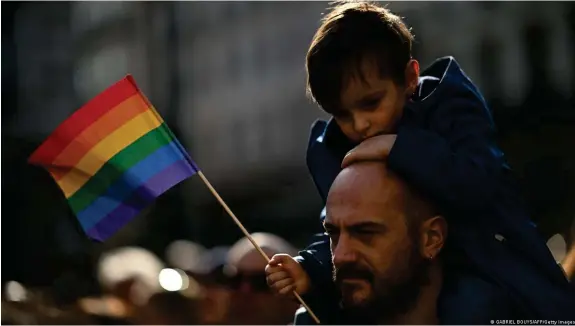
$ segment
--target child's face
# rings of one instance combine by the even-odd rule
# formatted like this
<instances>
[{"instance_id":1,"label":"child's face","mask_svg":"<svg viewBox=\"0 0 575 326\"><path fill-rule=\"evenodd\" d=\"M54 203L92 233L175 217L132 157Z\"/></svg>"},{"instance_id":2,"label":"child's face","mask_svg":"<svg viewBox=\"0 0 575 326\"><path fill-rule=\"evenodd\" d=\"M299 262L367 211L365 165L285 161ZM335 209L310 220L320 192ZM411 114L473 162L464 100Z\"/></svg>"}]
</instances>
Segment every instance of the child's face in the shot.
<instances>
[{"instance_id":1,"label":"child's face","mask_svg":"<svg viewBox=\"0 0 575 326\"><path fill-rule=\"evenodd\" d=\"M413 60L406 69L406 85L399 85L389 78L381 78L374 62L366 59L362 65L364 80L358 77L352 77L344 86L341 96L341 110L334 114L334 118L342 131L349 139L357 143L379 134L392 134L396 132L397 121L401 118L406 100L411 96L417 86L418 74L417 62Z\"/></svg>"}]
</instances>

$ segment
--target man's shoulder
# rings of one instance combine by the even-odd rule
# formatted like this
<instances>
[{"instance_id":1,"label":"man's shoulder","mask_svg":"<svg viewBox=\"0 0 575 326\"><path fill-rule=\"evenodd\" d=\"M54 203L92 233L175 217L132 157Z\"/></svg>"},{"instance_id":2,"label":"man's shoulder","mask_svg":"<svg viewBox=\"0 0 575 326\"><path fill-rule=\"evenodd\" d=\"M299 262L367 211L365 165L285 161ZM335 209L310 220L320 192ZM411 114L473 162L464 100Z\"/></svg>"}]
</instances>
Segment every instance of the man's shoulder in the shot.
<instances>
[{"instance_id":1,"label":"man's shoulder","mask_svg":"<svg viewBox=\"0 0 575 326\"><path fill-rule=\"evenodd\" d=\"M518 315L518 308L514 306L513 302L506 290L493 283L488 281L477 275L469 273L464 273L459 270L454 273L450 273L449 277L444 279L443 287L439 301L438 313L442 324L488 324L490 320L499 319L515 319Z\"/></svg>"}]
</instances>

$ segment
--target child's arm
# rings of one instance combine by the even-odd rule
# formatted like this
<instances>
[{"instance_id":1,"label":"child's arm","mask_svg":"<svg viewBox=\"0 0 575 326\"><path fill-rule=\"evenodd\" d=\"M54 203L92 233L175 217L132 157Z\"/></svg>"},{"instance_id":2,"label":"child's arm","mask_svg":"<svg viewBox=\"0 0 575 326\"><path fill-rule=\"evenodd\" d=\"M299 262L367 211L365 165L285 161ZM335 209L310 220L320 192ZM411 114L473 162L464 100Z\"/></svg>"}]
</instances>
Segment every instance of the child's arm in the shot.
<instances>
[{"instance_id":1,"label":"child's arm","mask_svg":"<svg viewBox=\"0 0 575 326\"><path fill-rule=\"evenodd\" d=\"M292 292L295 291L299 294L304 294L308 292L311 286L311 282L309 276L299 263L294 258L287 254L275 254L270 260L265 269L267 283L274 293L286 296L291 296Z\"/></svg>"},{"instance_id":2,"label":"child's arm","mask_svg":"<svg viewBox=\"0 0 575 326\"><path fill-rule=\"evenodd\" d=\"M316 288L320 288L331 287L333 283L333 277L330 246L330 242L329 237L324 233L314 235L311 243L304 250L300 251L298 256L294 257L306 272L310 278L311 284Z\"/></svg>"},{"instance_id":3,"label":"child's arm","mask_svg":"<svg viewBox=\"0 0 575 326\"><path fill-rule=\"evenodd\" d=\"M300 256L294 257L285 257L285 255L277 255L273 257L271 262L266 267L266 274L268 283L273 292L283 295L291 295L291 291L295 288L307 304L324 324L331 324L330 320L338 321L339 297L338 292L332 280L331 255L328 236L324 234L320 234L315 237L314 242L305 249L300 252ZM286 269L279 268L278 264L286 264ZM300 276L303 272L304 277Z\"/></svg>"},{"instance_id":4,"label":"child's arm","mask_svg":"<svg viewBox=\"0 0 575 326\"><path fill-rule=\"evenodd\" d=\"M370 138L357 147L365 146L363 150L349 155L344 160L344 165L348 165L353 161L373 158L374 154L386 156L390 168L397 172L410 183L422 190L444 207L474 209L484 207L498 196L497 191L503 185L501 177L508 168L502 153L495 144L494 135L494 127L489 113L482 100L468 88L449 95L447 99L438 103L437 107L430 112L429 130L408 126L400 127L396 136L384 135ZM374 148L378 146L377 142L381 143L382 152L376 153L366 147ZM371 151L372 155L367 154Z\"/></svg>"},{"instance_id":5,"label":"child's arm","mask_svg":"<svg viewBox=\"0 0 575 326\"><path fill-rule=\"evenodd\" d=\"M317 292L323 292L322 289L328 287L332 287L332 279L331 256L329 245L329 238L324 234L315 235L313 242L305 249L299 252L300 256L293 257L283 254L274 255L266 267L266 273L268 284L274 292L284 295L289 295L294 289L298 294L305 295L313 288Z\"/></svg>"},{"instance_id":6,"label":"child's arm","mask_svg":"<svg viewBox=\"0 0 575 326\"><path fill-rule=\"evenodd\" d=\"M495 144L493 124L487 108L478 99L455 93L452 98L439 104L431 119L431 131L407 126L399 129L396 140L389 154L388 163L391 169L395 170L406 179L449 207L480 208L488 204L498 196L497 191L502 185L500 181L507 167L502 153Z\"/></svg>"}]
</instances>

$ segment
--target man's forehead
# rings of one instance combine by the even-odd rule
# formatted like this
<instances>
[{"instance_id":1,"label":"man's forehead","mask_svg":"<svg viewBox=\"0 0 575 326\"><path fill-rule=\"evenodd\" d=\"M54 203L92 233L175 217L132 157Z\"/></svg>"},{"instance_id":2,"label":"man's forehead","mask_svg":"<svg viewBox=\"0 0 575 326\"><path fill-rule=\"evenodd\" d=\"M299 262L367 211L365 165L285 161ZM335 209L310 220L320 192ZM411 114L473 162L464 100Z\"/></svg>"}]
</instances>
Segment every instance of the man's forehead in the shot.
<instances>
[{"instance_id":1,"label":"man's forehead","mask_svg":"<svg viewBox=\"0 0 575 326\"><path fill-rule=\"evenodd\" d=\"M336 178L329 192L326 206L327 212L326 218L332 217L362 215L373 215L382 210L397 210L402 207L402 200L404 188L399 179L387 171L385 164L382 162L364 162L357 163L343 170Z\"/></svg>"},{"instance_id":2,"label":"man's forehead","mask_svg":"<svg viewBox=\"0 0 575 326\"><path fill-rule=\"evenodd\" d=\"M376 193L378 197L387 194L387 195L399 193L405 188L403 182L396 176L388 170L386 164L382 161L368 161L364 162L355 163L341 171L333 182L328 195L328 199L336 202L343 200L342 196L356 195L361 194L361 197L352 196L361 202L361 198L367 198Z\"/></svg>"},{"instance_id":3,"label":"man's forehead","mask_svg":"<svg viewBox=\"0 0 575 326\"><path fill-rule=\"evenodd\" d=\"M392 216L402 216L404 211L402 201L398 200L395 196L387 196L383 193L381 197L373 196L366 198L359 194L353 196L341 197L341 200L328 202L325 219L324 220L326 224L335 224L343 226L350 226L360 224L367 224L371 223L382 224L386 224Z\"/></svg>"},{"instance_id":4,"label":"man's forehead","mask_svg":"<svg viewBox=\"0 0 575 326\"><path fill-rule=\"evenodd\" d=\"M389 219L393 214L394 216L399 215L393 210L387 210L383 215L381 210L379 213L369 214L363 214L359 211L351 212L354 214L339 214L339 212L334 212L336 213L326 215L324 222L324 226L329 227L340 228L342 227L349 228L361 226L375 226L379 225L384 226L390 222Z\"/></svg>"}]
</instances>

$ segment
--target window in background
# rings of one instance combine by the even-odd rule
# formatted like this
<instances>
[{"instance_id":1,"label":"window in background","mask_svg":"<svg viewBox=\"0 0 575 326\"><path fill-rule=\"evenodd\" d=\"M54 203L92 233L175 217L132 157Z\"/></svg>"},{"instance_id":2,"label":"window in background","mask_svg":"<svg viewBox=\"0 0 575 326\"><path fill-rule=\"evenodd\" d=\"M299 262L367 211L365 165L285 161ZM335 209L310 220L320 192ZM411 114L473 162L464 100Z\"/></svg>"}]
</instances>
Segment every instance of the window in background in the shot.
<instances>
[{"instance_id":1,"label":"window in background","mask_svg":"<svg viewBox=\"0 0 575 326\"><path fill-rule=\"evenodd\" d=\"M246 63L242 61L241 53L242 49L236 37L236 40L230 40L232 43L227 44L228 50L225 54L226 60L226 66L227 83L231 83L232 87L237 87L241 78L243 70L242 66Z\"/></svg>"},{"instance_id":2,"label":"window in background","mask_svg":"<svg viewBox=\"0 0 575 326\"><path fill-rule=\"evenodd\" d=\"M253 8L252 4L257 2L243 1L235 1L229 3L234 5L233 11L235 15L242 18L242 19L249 18L250 15L253 9Z\"/></svg>"},{"instance_id":3,"label":"window in background","mask_svg":"<svg viewBox=\"0 0 575 326\"><path fill-rule=\"evenodd\" d=\"M501 3L494 1L483 1L481 2L475 2L474 4L478 6L481 10L482 9L490 11L495 11L501 8Z\"/></svg>"},{"instance_id":4,"label":"window in background","mask_svg":"<svg viewBox=\"0 0 575 326\"><path fill-rule=\"evenodd\" d=\"M267 160L274 159L274 153L276 144L273 144L271 139L270 134L276 126L273 122L269 120L268 116L270 116L271 110L264 110L253 119L256 121L260 129L260 136L257 140L257 146L261 149L262 155ZM280 108L278 107L274 107L274 111Z\"/></svg>"},{"instance_id":5,"label":"window in background","mask_svg":"<svg viewBox=\"0 0 575 326\"><path fill-rule=\"evenodd\" d=\"M198 16L204 16L205 14L206 20L207 28L222 28L225 26L221 24L223 17L223 9L222 7L227 3L223 2L214 1L212 2L202 2L203 6L200 12L197 13Z\"/></svg>"},{"instance_id":6,"label":"window in background","mask_svg":"<svg viewBox=\"0 0 575 326\"><path fill-rule=\"evenodd\" d=\"M568 5L566 12L565 18L567 23L569 35L569 39L568 39L572 46L571 49L575 51L574 43L575 45L575 4L572 2L568 3L564 3ZM574 102L575 100L575 78L572 77L575 75L575 64L572 64L571 81L571 85L572 87L571 96Z\"/></svg>"},{"instance_id":7,"label":"window in background","mask_svg":"<svg viewBox=\"0 0 575 326\"><path fill-rule=\"evenodd\" d=\"M426 42L422 37L423 31L421 27L420 29L421 23L420 19L418 15L419 11L414 10L410 10L403 13L405 23L410 27L413 34L415 38L412 49L413 53L413 57L421 61L425 56L424 49L426 48L422 45Z\"/></svg>"},{"instance_id":8,"label":"window in background","mask_svg":"<svg viewBox=\"0 0 575 326\"><path fill-rule=\"evenodd\" d=\"M217 141L220 142L221 149L216 159L221 160L225 170L233 169L240 170L243 168L245 161L241 160L246 156L246 126L243 119L228 116L225 123L223 123L224 118L219 122L230 127L225 129L221 135L226 135L228 136L218 137Z\"/></svg>"},{"instance_id":9,"label":"window in background","mask_svg":"<svg viewBox=\"0 0 575 326\"><path fill-rule=\"evenodd\" d=\"M293 120L294 115L290 114L288 115L290 109L288 103L282 103L282 105L278 105L277 110L279 111L268 114L268 120L267 124L272 127L268 129L269 133L265 136L268 138L268 146L270 146L270 153L275 160L279 161L288 156L286 151L289 151L290 143L293 138L291 134L299 131L291 129L291 123ZM287 162L280 162L281 164L285 164Z\"/></svg>"},{"instance_id":10,"label":"window in background","mask_svg":"<svg viewBox=\"0 0 575 326\"><path fill-rule=\"evenodd\" d=\"M267 29L265 33L260 33L258 36L258 44L259 48L258 53L258 60L260 73L264 81L269 80L274 74L278 72L281 63L276 60L278 56L275 56L274 52L283 50L280 45L284 43L284 38L281 32L281 28L274 26Z\"/></svg>"},{"instance_id":11,"label":"window in background","mask_svg":"<svg viewBox=\"0 0 575 326\"><path fill-rule=\"evenodd\" d=\"M204 64L209 68L203 72L207 73L199 79L197 83L202 83L208 81L209 88L206 90L206 94L217 94L224 86L225 88L226 79L228 79L227 50L228 44L220 40L208 39L205 44L205 50L209 55L204 57L206 61Z\"/></svg>"},{"instance_id":12,"label":"window in background","mask_svg":"<svg viewBox=\"0 0 575 326\"><path fill-rule=\"evenodd\" d=\"M278 31L279 37L276 37L276 41L272 39L272 42L276 42L275 46L278 50L277 54L274 58L274 69L276 72L280 71L287 66L290 66L290 64L293 60L297 46L297 36L295 30L292 26L287 25L284 29Z\"/></svg>"},{"instance_id":13,"label":"window in background","mask_svg":"<svg viewBox=\"0 0 575 326\"><path fill-rule=\"evenodd\" d=\"M257 63L256 59L257 55L255 48L255 44L253 36L250 32L245 32L235 41L239 43L238 44L240 68L240 79L242 84L254 79L257 75Z\"/></svg>"},{"instance_id":14,"label":"window in background","mask_svg":"<svg viewBox=\"0 0 575 326\"><path fill-rule=\"evenodd\" d=\"M549 78L547 70L548 53L547 52L549 48L549 35L548 33L549 29L545 26L534 23L524 27L523 36L527 58L528 67L527 68L530 72L531 81L533 90L537 90L547 86L549 82Z\"/></svg>"},{"instance_id":15,"label":"window in background","mask_svg":"<svg viewBox=\"0 0 575 326\"><path fill-rule=\"evenodd\" d=\"M239 6L243 3L239 1L231 1L227 2L218 3L222 6L221 13L221 21L226 23L221 25L224 28L229 28L233 26L238 22L240 17Z\"/></svg>"},{"instance_id":16,"label":"window in background","mask_svg":"<svg viewBox=\"0 0 575 326\"><path fill-rule=\"evenodd\" d=\"M72 61L72 39L68 27L71 17L71 4L67 2L43 3L23 4L14 14L14 37L16 62L17 66L12 67L18 76L17 83L13 86L18 88L18 109L15 115L11 128L16 135L33 135L51 132L75 108L73 87L71 81L73 73ZM6 44L3 36L2 45Z\"/></svg>"},{"instance_id":17,"label":"window in background","mask_svg":"<svg viewBox=\"0 0 575 326\"><path fill-rule=\"evenodd\" d=\"M480 87L488 99L501 97L504 94L500 94L503 88L502 85L500 63L501 65L501 55L502 47L496 39L486 36L479 44L479 67L481 84Z\"/></svg>"},{"instance_id":18,"label":"window in background","mask_svg":"<svg viewBox=\"0 0 575 326\"><path fill-rule=\"evenodd\" d=\"M85 2L76 2L73 4L72 21L72 29L76 34L80 34L89 30L97 28L113 20L117 20L125 17L129 15L134 5L132 2L116 1L98 2Z\"/></svg>"},{"instance_id":19,"label":"window in background","mask_svg":"<svg viewBox=\"0 0 575 326\"><path fill-rule=\"evenodd\" d=\"M245 134L242 136L244 144L245 152L238 155L238 157L244 157L246 162L250 164L261 164L260 156L262 149L258 140L261 138L267 136L261 134L262 125L258 123L257 119L254 119L248 112L246 116L242 117L245 130ZM258 110L253 110L251 114L257 115Z\"/></svg>"},{"instance_id":20,"label":"window in background","mask_svg":"<svg viewBox=\"0 0 575 326\"><path fill-rule=\"evenodd\" d=\"M550 54L549 56L550 42L550 27L541 23L533 23L524 27L523 34L523 40L526 52L527 62L527 70L529 71L530 81L526 99L525 100L526 105L523 111L531 114L535 113L539 114L558 109L562 104L562 96L553 86L549 70Z\"/></svg>"},{"instance_id":21,"label":"window in background","mask_svg":"<svg viewBox=\"0 0 575 326\"><path fill-rule=\"evenodd\" d=\"M190 80L192 81L187 83L187 87L193 87L193 92L203 96L209 92L213 83L213 75L212 61L215 60L212 51L217 51L211 47L211 42L210 38L202 35L194 38L193 43L189 43L182 46L183 52L181 59L181 67L183 68L180 75L185 80Z\"/></svg>"},{"instance_id":22,"label":"window in background","mask_svg":"<svg viewBox=\"0 0 575 326\"><path fill-rule=\"evenodd\" d=\"M128 53L127 49L124 45L116 44L112 44L99 50L92 56L85 57L80 59L74 78L74 86L80 97L82 102L85 102L105 89L113 83L124 77L128 72L129 65L128 62Z\"/></svg>"}]
</instances>

